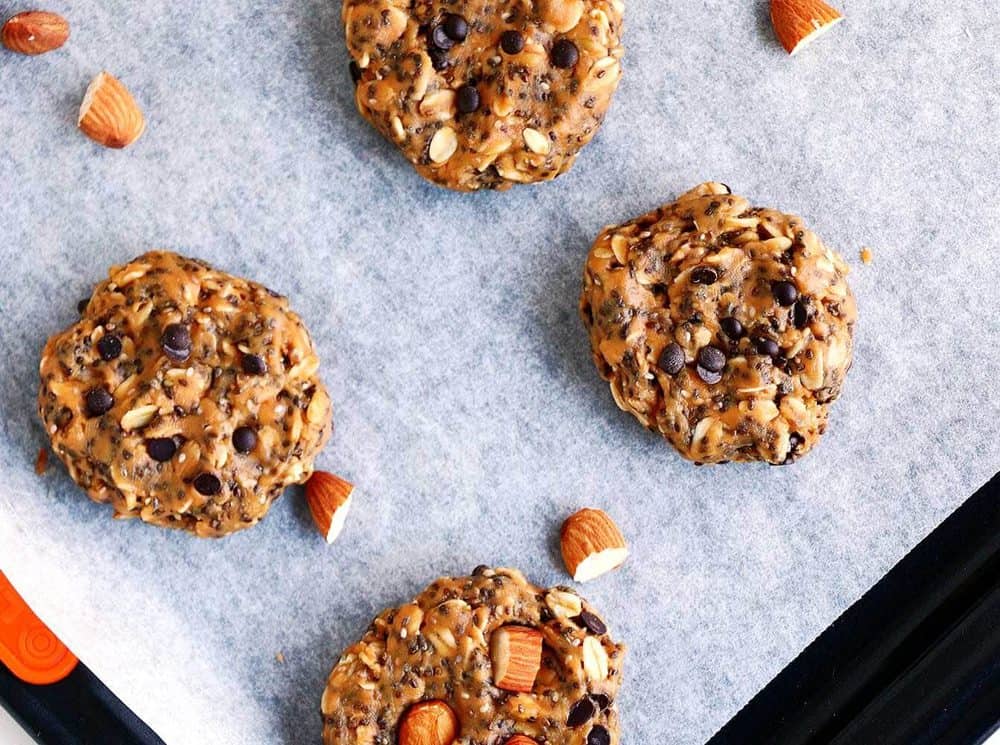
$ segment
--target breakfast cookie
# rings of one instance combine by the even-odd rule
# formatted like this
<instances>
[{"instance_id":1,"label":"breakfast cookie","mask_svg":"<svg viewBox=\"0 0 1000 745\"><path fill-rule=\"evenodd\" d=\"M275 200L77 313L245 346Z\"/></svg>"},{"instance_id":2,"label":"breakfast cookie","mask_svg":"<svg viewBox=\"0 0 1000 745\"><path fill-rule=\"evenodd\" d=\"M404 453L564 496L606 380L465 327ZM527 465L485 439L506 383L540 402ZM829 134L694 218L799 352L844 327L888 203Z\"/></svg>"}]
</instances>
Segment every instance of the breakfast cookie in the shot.
<instances>
[{"instance_id":1,"label":"breakfast cookie","mask_svg":"<svg viewBox=\"0 0 1000 745\"><path fill-rule=\"evenodd\" d=\"M625 648L611 639L604 622L589 604L568 588L541 589L529 583L518 570L478 567L470 577L439 578L410 603L380 613L361 640L347 649L331 672L321 702L324 745L411 745L422 742L469 745L618 745L619 719L616 703ZM418 737L429 732L438 739Z\"/></svg>"},{"instance_id":2,"label":"breakfast cookie","mask_svg":"<svg viewBox=\"0 0 1000 745\"><path fill-rule=\"evenodd\" d=\"M580 311L589 334L594 361L619 407L633 414L644 426L663 435L684 457L702 463L763 460L775 464L789 463L810 450L825 431L829 405L838 396L851 362L856 303L845 279L849 269L843 259L806 228L800 218L769 209L753 207L721 183L703 183L675 201L623 225L606 228L591 248L584 272Z\"/></svg>"},{"instance_id":3,"label":"breakfast cookie","mask_svg":"<svg viewBox=\"0 0 1000 745\"><path fill-rule=\"evenodd\" d=\"M359 112L403 152L422 176L440 185L456 190L505 189L514 184L550 180L569 169L579 151L599 129L621 76L623 0L469 0L459 3L436 0L344 0L342 12Z\"/></svg>"},{"instance_id":4,"label":"breakfast cookie","mask_svg":"<svg viewBox=\"0 0 1000 745\"><path fill-rule=\"evenodd\" d=\"M66 465L72 477L96 501L113 505L116 517L138 517L149 523L188 530L202 536L221 536L256 524L287 485L304 482L312 472L312 461L331 433L331 402L317 374L319 361L306 328L285 299L261 285L213 269L204 262L167 252L151 252L114 268L81 306L81 320L48 340L40 365L39 410L57 455Z\"/></svg>"}]
</instances>

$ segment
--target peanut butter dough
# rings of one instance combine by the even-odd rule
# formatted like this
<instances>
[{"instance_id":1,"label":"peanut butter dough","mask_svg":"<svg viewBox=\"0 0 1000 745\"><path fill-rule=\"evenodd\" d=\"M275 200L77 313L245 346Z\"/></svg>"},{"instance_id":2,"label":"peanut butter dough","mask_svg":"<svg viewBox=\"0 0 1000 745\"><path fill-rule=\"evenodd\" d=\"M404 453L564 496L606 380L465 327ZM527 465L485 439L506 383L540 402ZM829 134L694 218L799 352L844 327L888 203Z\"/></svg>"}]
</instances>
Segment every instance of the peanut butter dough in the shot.
<instances>
[{"instance_id":1,"label":"peanut butter dough","mask_svg":"<svg viewBox=\"0 0 1000 745\"><path fill-rule=\"evenodd\" d=\"M345 651L330 676L321 702L324 745L396 745L399 726L408 709L421 701L442 701L454 711L459 725L455 745L502 745L515 735L525 735L544 745L619 745L619 720L616 702L625 648L612 640L603 621L589 604L568 588L541 589L529 583L518 570L478 567L470 577L439 578L410 603L382 612L372 623L363 638ZM540 630L543 640L541 664L530 692L513 692L496 687L490 637L500 628L511 625Z\"/></svg>"},{"instance_id":2,"label":"peanut butter dough","mask_svg":"<svg viewBox=\"0 0 1000 745\"><path fill-rule=\"evenodd\" d=\"M601 125L620 78L623 49L620 42L624 0L471 0L458 4L441 0L345 0L342 12L359 112L403 152L422 176L453 190L505 189L516 183L529 183L552 179L570 168L579 150L590 141Z\"/></svg>"},{"instance_id":3,"label":"peanut butter dough","mask_svg":"<svg viewBox=\"0 0 1000 745\"><path fill-rule=\"evenodd\" d=\"M619 407L633 414L644 426L663 435L684 457L702 463L763 460L777 465L790 462L811 450L825 430L830 403L838 396L851 363L856 304L846 281L847 265L796 217L770 209L755 208L720 183L703 183L675 201L627 223L605 229L591 248L585 267L580 311L589 334L594 361Z\"/></svg>"},{"instance_id":4,"label":"peanut butter dough","mask_svg":"<svg viewBox=\"0 0 1000 745\"><path fill-rule=\"evenodd\" d=\"M157 525L188 530L202 536L221 536L256 524L287 485L304 482L312 472L312 461L331 433L331 402L317 374L319 362L306 328L284 299L261 285L217 271L201 261L158 250L113 268L82 308L80 321L49 339L42 356L39 410L57 456L65 463L73 479L96 501L113 505L116 517L136 517Z\"/></svg>"}]
</instances>

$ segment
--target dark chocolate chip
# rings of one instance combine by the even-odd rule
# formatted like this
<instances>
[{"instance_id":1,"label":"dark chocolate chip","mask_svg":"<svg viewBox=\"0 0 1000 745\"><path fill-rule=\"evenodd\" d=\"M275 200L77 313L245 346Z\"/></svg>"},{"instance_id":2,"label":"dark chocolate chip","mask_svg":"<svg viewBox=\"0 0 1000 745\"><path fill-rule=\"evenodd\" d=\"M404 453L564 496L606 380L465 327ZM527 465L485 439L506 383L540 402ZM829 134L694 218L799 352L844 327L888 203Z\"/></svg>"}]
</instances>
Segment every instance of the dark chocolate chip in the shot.
<instances>
[{"instance_id":1,"label":"dark chocolate chip","mask_svg":"<svg viewBox=\"0 0 1000 745\"><path fill-rule=\"evenodd\" d=\"M691 274L691 282L695 284L706 285L714 284L718 279L718 273L713 267L696 267Z\"/></svg>"},{"instance_id":2,"label":"dark chocolate chip","mask_svg":"<svg viewBox=\"0 0 1000 745\"><path fill-rule=\"evenodd\" d=\"M218 494L222 488L222 484L219 478L215 475L211 473L200 473L194 480L194 485L197 491L203 495L210 496Z\"/></svg>"},{"instance_id":3,"label":"dark chocolate chip","mask_svg":"<svg viewBox=\"0 0 1000 745\"><path fill-rule=\"evenodd\" d=\"M100 416L110 411L114 404L114 400L111 394L106 390L102 388L95 388L88 391L85 395L85 404L86 410L89 416L94 417Z\"/></svg>"},{"instance_id":4,"label":"dark chocolate chip","mask_svg":"<svg viewBox=\"0 0 1000 745\"><path fill-rule=\"evenodd\" d=\"M442 28L449 38L455 42L464 42L467 36L469 28L467 22L464 17L458 14L450 13L445 16L442 24Z\"/></svg>"},{"instance_id":5,"label":"dark chocolate chip","mask_svg":"<svg viewBox=\"0 0 1000 745\"><path fill-rule=\"evenodd\" d=\"M514 30L508 30L503 32L500 39L500 44L501 48L506 54L513 55L520 53L523 49L525 44L523 36L518 32Z\"/></svg>"},{"instance_id":6,"label":"dark chocolate chip","mask_svg":"<svg viewBox=\"0 0 1000 745\"><path fill-rule=\"evenodd\" d=\"M754 341L754 345L758 353L766 356L775 357L780 354L780 348L778 344L775 340L764 337L757 337Z\"/></svg>"},{"instance_id":7,"label":"dark chocolate chip","mask_svg":"<svg viewBox=\"0 0 1000 745\"><path fill-rule=\"evenodd\" d=\"M720 329L731 339L736 340L740 338L744 335L744 328L741 322L734 317L726 317L720 320Z\"/></svg>"},{"instance_id":8,"label":"dark chocolate chip","mask_svg":"<svg viewBox=\"0 0 1000 745\"><path fill-rule=\"evenodd\" d=\"M430 40L434 47L441 50L446 51L452 48L455 42L446 32L443 26L439 25L431 29Z\"/></svg>"},{"instance_id":9,"label":"dark chocolate chip","mask_svg":"<svg viewBox=\"0 0 1000 745\"><path fill-rule=\"evenodd\" d=\"M267 371L267 366L265 361L261 356L254 354L245 354L242 359L242 366L243 372L249 375L264 375Z\"/></svg>"},{"instance_id":10,"label":"dark chocolate chip","mask_svg":"<svg viewBox=\"0 0 1000 745\"><path fill-rule=\"evenodd\" d=\"M434 70L441 71L448 67L448 60L446 52L432 47L429 49L428 54L431 60Z\"/></svg>"},{"instance_id":11,"label":"dark chocolate chip","mask_svg":"<svg viewBox=\"0 0 1000 745\"><path fill-rule=\"evenodd\" d=\"M573 619L578 624L595 634L600 635L607 632L607 628L603 621L596 614L583 610L580 614Z\"/></svg>"},{"instance_id":12,"label":"dark chocolate chip","mask_svg":"<svg viewBox=\"0 0 1000 745\"><path fill-rule=\"evenodd\" d=\"M779 281L772 284L772 293L779 304L783 306L790 306L795 303L798 298L798 291L796 287L792 282L786 281Z\"/></svg>"},{"instance_id":13,"label":"dark chocolate chip","mask_svg":"<svg viewBox=\"0 0 1000 745\"><path fill-rule=\"evenodd\" d=\"M247 453L254 449L257 442L257 436L255 431L251 427L245 426L241 426L234 431L232 437L233 446L239 453Z\"/></svg>"},{"instance_id":14,"label":"dark chocolate chip","mask_svg":"<svg viewBox=\"0 0 1000 745\"><path fill-rule=\"evenodd\" d=\"M727 361L725 353L716 347L712 346L705 346L698 352L698 364L705 369L711 372L717 373L723 370Z\"/></svg>"},{"instance_id":15,"label":"dark chocolate chip","mask_svg":"<svg viewBox=\"0 0 1000 745\"><path fill-rule=\"evenodd\" d=\"M459 112L468 114L476 111L480 105L480 98L478 90L474 85L468 84L460 86L456 92L456 107Z\"/></svg>"},{"instance_id":16,"label":"dark chocolate chip","mask_svg":"<svg viewBox=\"0 0 1000 745\"><path fill-rule=\"evenodd\" d=\"M158 462L165 462L170 460L176 452L177 446L173 438L167 437L153 438L146 440L146 446L147 452L152 459Z\"/></svg>"},{"instance_id":17,"label":"dark chocolate chip","mask_svg":"<svg viewBox=\"0 0 1000 745\"><path fill-rule=\"evenodd\" d=\"M184 324L176 323L167 326L164 330L160 340L162 348L167 357L176 362L183 362L191 355L192 341L188 327Z\"/></svg>"},{"instance_id":18,"label":"dark chocolate chip","mask_svg":"<svg viewBox=\"0 0 1000 745\"><path fill-rule=\"evenodd\" d=\"M349 70L352 81L356 86L360 81L362 76L362 72L360 66L356 62L352 60L349 64Z\"/></svg>"},{"instance_id":19,"label":"dark chocolate chip","mask_svg":"<svg viewBox=\"0 0 1000 745\"><path fill-rule=\"evenodd\" d=\"M601 711L607 710L611 705L612 701L610 697L605 694L593 694L591 697L597 707Z\"/></svg>"},{"instance_id":20,"label":"dark chocolate chip","mask_svg":"<svg viewBox=\"0 0 1000 745\"><path fill-rule=\"evenodd\" d=\"M475 576L479 576L482 575L490 569L490 567L486 565L479 565L473 570L472 574Z\"/></svg>"},{"instance_id":21,"label":"dark chocolate chip","mask_svg":"<svg viewBox=\"0 0 1000 745\"><path fill-rule=\"evenodd\" d=\"M597 712L597 708L593 701L588 697L584 697L578 701L570 708L566 724L570 727L578 727L588 722Z\"/></svg>"},{"instance_id":22,"label":"dark chocolate chip","mask_svg":"<svg viewBox=\"0 0 1000 745\"><path fill-rule=\"evenodd\" d=\"M659 368L670 375L676 375L684 368L685 362L685 355L683 349L675 342L665 347L660 356L658 363Z\"/></svg>"},{"instance_id":23,"label":"dark chocolate chip","mask_svg":"<svg viewBox=\"0 0 1000 745\"><path fill-rule=\"evenodd\" d=\"M103 361L110 361L115 359L122 353L122 341L119 336L112 334L105 334L97 343L97 350Z\"/></svg>"},{"instance_id":24,"label":"dark chocolate chip","mask_svg":"<svg viewBox=\"0 0 1000 745\"><path fill-rule=\"evenodd\" d=\"M84 298L78 302L77 306L77 310L79 314L83 314L86 308L89 303L90 298Z\"/></svg>"},{"instance_id":25,"label":"dark chocolate chip","mask_svg":"<svg viewBox=\"0 0 1000 745\"><path fill-rule=\"evenodd\" d=\"M559 68L568 69L574 67L577 63L579 59L579 52L575 44L567 39L560 39L552 46L551 55L552 64Z\"/></svg>"},{"instance_id":26,"label":"dark chocolate chip","mask_svg":"<svg viewBox=\"0 0 1000 745\"><path fill-rule=\"evenodd\" d=\"M587 738L586 745L610 745L611 739L610 735L607 729L600 725L595 725L588 734Z\"/></svg>"},{"instance_id":27,"label":"dark chocolate chip","mask_svg":"<svg viewBox=\"0 0 1000 745\"><path fill-rule=\"evenodd\" d=\"M711 385L720 382L722 378L722 371L711 371L706 369L700 365L696 365L696 371L700 378L706 383Z\"/></svg>"},{"instance_id":28,"label":"dark chocolate chip","mask_svg":"<svg viewBox=\"0 0 1000 745\"><path fill-rule=\"evenodd\" d=\"M793 310L793 321L796 328L800 329L807 325L809 318L809 314L808 309L804 302L800 299L795 304Z\"/></svg>"}]
</instances>

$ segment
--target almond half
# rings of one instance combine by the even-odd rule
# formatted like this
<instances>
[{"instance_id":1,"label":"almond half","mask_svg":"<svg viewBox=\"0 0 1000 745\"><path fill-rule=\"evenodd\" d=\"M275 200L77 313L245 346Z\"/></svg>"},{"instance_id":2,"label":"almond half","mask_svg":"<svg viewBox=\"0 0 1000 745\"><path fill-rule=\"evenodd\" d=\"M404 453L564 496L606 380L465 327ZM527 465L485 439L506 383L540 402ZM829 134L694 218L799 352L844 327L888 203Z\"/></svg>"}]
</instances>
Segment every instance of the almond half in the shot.
<instances>
[{"instance_id":1,"label":"almond half","mask_svg":"<svg viewBox=\"0 0 1000 745\"><path fill-rule=\"evenodd\" d=\"M353 485L340 477L324 471L315 471L308 480L305 487L307 503L314 521L327 543L333 543L342 531L352 501Z\"/></svg>"},{"instance_id":2,"label":"almond half","mask_svg":"<svg viewBox=\"0 0 1000 745\"><path fill-rule=\"evenodd\" d=\"M539 630L523 626L510 625L501 627L494 631L491 638L491 656L494 685L504 690L526 693L531 693L541 662L543 636Z\"/></svg>"},{"instance_id":3,"label":"almond half","mask_svg":"<svg viewBox=\"0 0 1000 745\"><path fill-rule=\"evenodd\" d=\"M770 11L773 26L778 40L790 55L795 54L839 22L843 20L842 14L821 0L771 0Z\"/></svg>"},{"instance_id":4,"label":"almond half","mask_svg":"<svg viewBox=\"0 0 1000 745\"><path fill-rule=\"evenodd\" d=\"M457 737L458 727L457 717L449 706L442 700L432 700L417 703L407 711L399 730L399 745L451 745Z\"/></svg>"},{"instance_id":5,"label":"almond half","mask_svg":"<svg viewBox=\"0 0 1000 745\"><path fill-rule=\"evenodd\" d=\"M93 79L87 90L79 112L78 126L89 138L106 147L119 149L129 146L141 136L145 128L145 120L141 110L128 90L118 79L106 72L102 72Z\"/></svg>"},{"instance_id":6,"label":"almond half","mask_svg":"<svg viewBox=\"0 0 1000 745\"><path fill-rule=\"evenodd\" d=\"M29 11L17 14L8 19L0 30L0 40L7 49L26 55L39 55L59 48L66 42L70 34L69 23L59 14L43 11Z\"/></svg>"},{"instance_id":7,"label":"almond half","mask_svg":"<svg viewBox=\"0 0 1000 745\"><path fill-rule=\"evenodd\" d=\"M613 520L604 512L598 509L584 508L570 516L564 523L561 530L561 552L567 569L575 581L586 582L620 566L627 559L628 551L624 538Z\"/></svg>"}]
</instances>

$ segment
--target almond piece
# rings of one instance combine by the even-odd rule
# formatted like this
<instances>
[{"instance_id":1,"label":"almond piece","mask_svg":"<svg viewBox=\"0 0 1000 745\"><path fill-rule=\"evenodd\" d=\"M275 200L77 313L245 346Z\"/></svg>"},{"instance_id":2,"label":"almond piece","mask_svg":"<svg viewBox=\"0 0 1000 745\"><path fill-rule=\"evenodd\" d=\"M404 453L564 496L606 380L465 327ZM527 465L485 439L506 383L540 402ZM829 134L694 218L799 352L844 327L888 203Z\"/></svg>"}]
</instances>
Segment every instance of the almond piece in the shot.
<instances>
[{"instance_id":1,"label":"almond piece","mask_svg":"<svg viewBox=\"0 0 1000 745\"><path fill-rule=\"evenodd\" d=\"M773 26L778 40L789 54L793 55L844 19L842 14L821 0L771 0L770 11Z\"/></svg>"},{"instance_id":2,"label":"almond piece","mask_svg":"<svg viewBox=\"0 0 1000 745\"><path fill-rule=\"evenodd\" d=\"M491 640L491 657L493 668L493 679L496 686L504 690L526 693L531 692L541 663L542 644L543 638L539 629L513 625L501 627L493 632Z\"/></svg>"},{"instance_id":3,"label":"almond piece","mask_svg":"<svg viewBox=\"0 0 1000 745\"><path fill-rule=\"evenodd\" d=\"M627 559L628 551L623 537L617 526L605 512L597 509L585 508L570 516L564 523L561 530L561 552L568 571L575 581L586 582L620 566Z\"/></svg>"},{"instance_id":4,"label":"almond piece","mask_svg":"<svg viewBox=\"0 0 1000 745\"><path fill-rule=\"evenodd\" d=\"M512 737L505 742L505 745L538 745L537 741L525 735L517 734Z\"/></svg>"},{"instance_id":5,"label":"almond piece","mask_svg":"<svg viewBox=\"0 0 1000 745\"><path fill-rule=\"evenodd\" d=\"M333 474L323 471L315 471L306 483L306 500L314 521L327 543L333 543L339 535L344 525L348 511L351 505L354 486L345 480Z\"/></svg>"},{"instance_id":6,"label":"almond piece","mask_svg":"<svg viewBox=\"0 0 1000 745\"><path fill-rule=\"evenodd\" d=\"M457 717L449 706L442 700L431 700L415 704L405 714L399 732L399 745L451 745L456 738L458 730Z\"/></svg>"},{"instance_id":7,"label":"almond piece","mask_svg":"<svg viewBox=\"0 0 1000 745\"><path fill-rule=\"evenodd\" d=\"M106 147L120 149L133 143L143 134L145 127L145 120L141 110L128 90L121 82L107 72L100 72L90 84L87 90L79 112L78 126L89 138Z\"/></svg>"},{"instance_id":8,"label":"almond piece","mask_svg":"<svg viewBox=\"0 0 1000 745\"><path fill-rule=\"evenodd\" d=\"M30 11L17 14L8 19L0 31L0 40L7 49L26 55L39 55L59 48L66 42L70 34L69 24L63 17L55 13L40 11Z\"/></svg>"}]
</instances>

